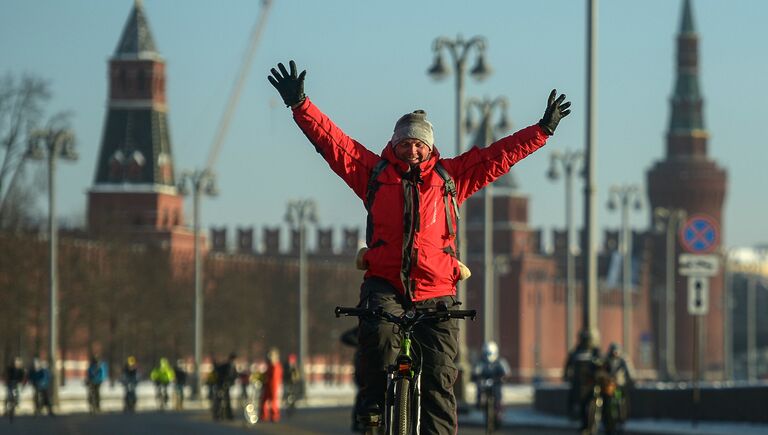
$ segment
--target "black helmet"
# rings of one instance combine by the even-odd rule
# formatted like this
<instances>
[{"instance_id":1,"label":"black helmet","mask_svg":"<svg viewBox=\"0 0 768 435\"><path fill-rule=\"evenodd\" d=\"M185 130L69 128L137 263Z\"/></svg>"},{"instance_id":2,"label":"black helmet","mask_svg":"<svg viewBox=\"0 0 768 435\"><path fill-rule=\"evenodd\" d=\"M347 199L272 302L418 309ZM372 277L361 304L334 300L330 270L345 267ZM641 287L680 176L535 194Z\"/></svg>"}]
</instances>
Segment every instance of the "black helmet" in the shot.
<instances>
[{"instance_id":1,"label":"black helmet","mask_svg":"<svg viewBox=\"0 0 768 435\"><path fill-rule=\"evenodd\" d=\"M609 345L608 350L608 355L613 356L617 356L621 353L621 349L620 345L614 342L613 342Z\"/></svg>"},{"instance_id":2,"label":"black helmet","mask_svg":"<svg viewBox=\"0 0 768 435\"><path fill-rule=\"evenodd\" d=\"M582 346L589 347L592 345L593 341L593 337L591 331L587 329L585 329L580 332L579 337L579 344Z\"/></svg>"}]
</instances>

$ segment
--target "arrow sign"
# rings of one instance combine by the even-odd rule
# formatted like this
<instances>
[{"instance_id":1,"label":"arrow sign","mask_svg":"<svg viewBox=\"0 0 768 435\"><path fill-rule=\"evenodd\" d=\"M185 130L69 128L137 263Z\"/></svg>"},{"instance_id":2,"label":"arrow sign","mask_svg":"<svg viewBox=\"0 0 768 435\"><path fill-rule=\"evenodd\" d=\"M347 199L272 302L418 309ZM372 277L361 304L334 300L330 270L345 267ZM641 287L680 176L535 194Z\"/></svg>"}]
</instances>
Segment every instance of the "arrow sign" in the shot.
<instances>
[{"instance_id":1,"label":"arrow sign","mask_svg":"<svg viewBox=\"0 0 768 435\"><path fill-rule=\"evenodd\" d=\"M708 311L709 281L709 277L697 276L691 276L688 280L688 312L692 315L706 315Z\"/></svg>"}]
</instances>

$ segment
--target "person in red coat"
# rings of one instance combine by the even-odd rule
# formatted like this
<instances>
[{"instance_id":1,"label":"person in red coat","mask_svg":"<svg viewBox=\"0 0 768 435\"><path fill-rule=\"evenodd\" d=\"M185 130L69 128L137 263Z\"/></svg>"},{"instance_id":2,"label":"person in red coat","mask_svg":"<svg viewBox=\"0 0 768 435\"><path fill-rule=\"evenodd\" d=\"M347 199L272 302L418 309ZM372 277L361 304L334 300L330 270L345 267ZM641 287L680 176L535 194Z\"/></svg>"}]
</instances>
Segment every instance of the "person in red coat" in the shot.
<instances>
[{"instance_id":1,"label":"person in red coat","mask_svg":"<svg viewBox=\"0 0 768 435\"><path fill-rule=\"evenodd\" d=\"M318 153L362 201L368 212L367 248L357 263L366 273L360 291L359 307L380 309L399 316L407 309L433 309L444 304L449 309L459 309L460 302L456 298L456 283L469 274L458 257L458 242L455 237L458 221L458 206L477 191L507 173L513 165L543 146L562 118L569 114L570 103L552 89L543 116L539 122L501 139L485 148L474 147L454 158L442 158L436 146L433 128L424 110L417 110L402 116L396 123L392 135L379 155L343 132L304 93L305 70L298 74L295 62L291 61L288 69L280 62L267 79L278 91L287 107L291 108L294 120ZM423 323L414 328L421 366L421 434L443 434L457 433L457 406L453 388L458 372L454 363L458 350L458 321L453 319L445 322ZM393 361L400 347L400 338L395 328L380 319L360 319L359 335L362 403L357 413L363 419L381 414L383 410L388 365ZM358 97L362 105L377 103L362 95ZM455 185L449 189L448 179Z\"/></svg>"},{"instance_id":2,"label":"person in red coat","mask_svg":"<svg viewBox=\"0 0 768 435\"><path fill-rule=\"evenodd\" d=\"M279 391L282 385L283 373L283 368L280 362L279 351L275 348L271 348L267 354L267 368L262 377L262 387L259 406L260 412L260 420L276 422L280 421L280 413L279 409L280 401Z\"/></svg>"}]
</instances>

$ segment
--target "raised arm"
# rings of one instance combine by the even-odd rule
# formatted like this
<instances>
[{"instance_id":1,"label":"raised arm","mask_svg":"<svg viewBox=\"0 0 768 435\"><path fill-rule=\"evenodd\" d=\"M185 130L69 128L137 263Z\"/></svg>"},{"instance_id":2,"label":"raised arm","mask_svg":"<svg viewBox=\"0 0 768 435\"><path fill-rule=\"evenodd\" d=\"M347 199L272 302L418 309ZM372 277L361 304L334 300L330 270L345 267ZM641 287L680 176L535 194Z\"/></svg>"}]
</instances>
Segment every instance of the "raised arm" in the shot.
<instances>
[{"instance_id":1,"label":"raised arm","mask_svg":"<svg viewBox=\"0 0 768 435\"><path fill-rule=\"evenodd\" d=\"M268 80L278 91L287 107L292 108L294 120L314 146L316 150L326 161L334 172L342 178L353 190L359 198L364 199L370 174L380 157L347 135L338 127L304 95L304 81L306 74L306 69L297 75L296 63L292 59L289 64L289 72L282 63L278 64L277 69L272 68Z\"/></svg>"},{"instance_id":2,"label":"raised arm","mask_svg":"<svg viewBox=\"0 0 768 435\"><path fill-rule=\"evenodd\" d=\"M485 148L474 147L456 158L444 160L444 165L455 178L458 192L458 200L462 202L478 190L507 173L512 166L544 145L548 137L554 134L555 130L561 119L570 113L570 102L566 102L564 93L556 99L557 91L553 89L548 97L547 106L543 116L537 124L527 127L497 141Z\"/></svg>"}]
</instances>

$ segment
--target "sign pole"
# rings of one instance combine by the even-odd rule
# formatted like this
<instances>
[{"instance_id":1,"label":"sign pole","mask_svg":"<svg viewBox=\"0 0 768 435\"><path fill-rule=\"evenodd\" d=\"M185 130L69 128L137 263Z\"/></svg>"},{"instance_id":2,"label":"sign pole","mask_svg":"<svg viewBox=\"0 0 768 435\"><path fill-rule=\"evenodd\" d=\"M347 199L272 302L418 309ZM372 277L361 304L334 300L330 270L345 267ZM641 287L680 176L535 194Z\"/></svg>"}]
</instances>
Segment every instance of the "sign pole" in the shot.
<instances>
[{"instance_id":1,"label":"sign pole","mask_svg":"<svg viewBox=\"0 0 768 435\"><path fill-rule=\"evenodd\" d=\"M692 426L696 428L698 421L698 416L700 397L700 389L699 382L700 372L699 361L700 357L699 334L701 315L692 315L693 319L693 333L694 339L692 340L693 344L693 383L692 394L693 392L692 400L693 404L692 421Z\"/></svg>"}]
</instances>

